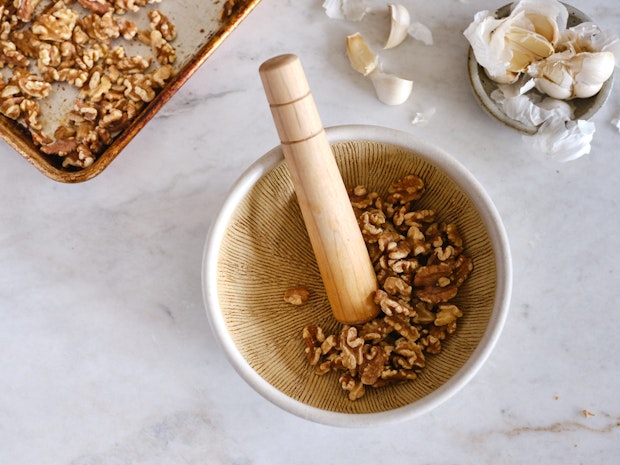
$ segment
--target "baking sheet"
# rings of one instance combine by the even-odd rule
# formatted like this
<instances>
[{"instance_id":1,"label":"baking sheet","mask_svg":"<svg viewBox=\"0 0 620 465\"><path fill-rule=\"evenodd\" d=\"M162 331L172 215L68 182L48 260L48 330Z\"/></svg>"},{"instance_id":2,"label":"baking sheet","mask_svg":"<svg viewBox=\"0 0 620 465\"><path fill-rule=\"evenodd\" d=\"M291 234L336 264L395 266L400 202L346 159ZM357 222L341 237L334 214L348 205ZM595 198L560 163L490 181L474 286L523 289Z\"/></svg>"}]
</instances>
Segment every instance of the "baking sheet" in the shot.
<instances>
[{"instance_id":1,"label":"baking sheet","mask_svg":"<svg viewBox=\"0 0 620 465\"><path fill-rule=\"evenodd\" d=\"M70 183L87 181L103 171L132 139L200 66L251 11L261 0L238 0L230 3L235 4L230 15L223 17L224 0L164 0L148 9L156 8L166 14L177 28L177 37L173 43L178 57L174 65L176 74L147 106L145 106L131 124L117 136L113 142L89 167L77 170L73 168L63 168L61 158L44 154L34 145L28 131L4 115L0 115L0 136L27 160L48 177L60 182ZM71 103L76 92L71 86L55 85L53 95L39 102L46 115L43 124L52 128L60 116L66 114L66 107ZM148 20L143 13L137 22L141 29L148 28ZM128 12L127 19L137 19Z\"/></svg>"}]
</instances>

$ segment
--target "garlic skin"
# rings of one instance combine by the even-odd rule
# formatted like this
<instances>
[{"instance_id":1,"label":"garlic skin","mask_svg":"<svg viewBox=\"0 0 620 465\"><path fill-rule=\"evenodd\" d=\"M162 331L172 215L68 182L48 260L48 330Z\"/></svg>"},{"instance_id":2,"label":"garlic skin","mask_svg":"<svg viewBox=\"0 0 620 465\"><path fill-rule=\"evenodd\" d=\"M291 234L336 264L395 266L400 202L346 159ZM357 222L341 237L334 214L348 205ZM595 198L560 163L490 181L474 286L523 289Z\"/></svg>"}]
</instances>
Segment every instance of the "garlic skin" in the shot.
<instances>
[{"instance_id":1,"label":"garlic skin","mask_svg":"<svg viewBox=\"0 0 620 465\"><path fill-rule=\"evenodd\" d=\"M377 69L369 75L376 92L378 99L383 103L389 105L399 105L405 102L411 94L413 89L413 81L405 79L395 75L383 72L379 69Z\"/></svg>"},{"instance_id":2,"label":"garlic skin","mask_svg":"<svg viewBox=\"0 0 620 465\"><path fill-rule=\"evenodd\" d=\"M390 30L388 38L384 46L384 49L390 49L399 45L407 38L409 26L411 21L409 12L406 7L400 4L395 4L389 3L388 5L390 16Z\"/></svg>"},{"instance_id":3,"label":"garlic skin","mask_svg":"<svg viewBox=\"0 0 620 465\"><path fill-rule=\"evenodd\" d=\"M361 21L369 10L369 8L364 0L324 0L322 6L324 9L326 14L329 18L334 19L353 21Z\"/></svg>"},{"instance_id":4,"label":"garlic skin","mask_svg":"<svg viewBox=\"0 0 620 465\"><path fill-rule=\"evenodd\" d=\"M565 100L576 98L587 98L597 94L613 73L615 65L615 58L611 52L585 52L575 53L569 50L555 54L542 61L530 65L528 72L534 79L536 88L541 92L554 98Z\"/></svg>"},{"instance_id":5,"label":"garlic skin","mask_svg":"<svg viewBox=\"0 0 620 465\"><path fill-rule=\"evenodd\" d=\"M377 68L378 62L378 58L372 51L361 34L355 33L346 37L346 52L352 67L364 76L367 76Z\"/></svg>"}]
</instances>

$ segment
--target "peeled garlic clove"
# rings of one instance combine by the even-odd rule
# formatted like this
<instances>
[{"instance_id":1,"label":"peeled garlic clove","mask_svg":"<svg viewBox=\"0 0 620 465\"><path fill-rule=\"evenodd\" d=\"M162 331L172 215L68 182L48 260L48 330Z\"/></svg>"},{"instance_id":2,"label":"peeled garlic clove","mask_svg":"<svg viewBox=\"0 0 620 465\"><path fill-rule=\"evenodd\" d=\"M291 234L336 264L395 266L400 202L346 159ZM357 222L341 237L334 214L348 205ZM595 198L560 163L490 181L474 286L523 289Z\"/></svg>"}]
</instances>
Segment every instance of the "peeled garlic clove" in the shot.
<instances>
[{"instance_id":1,"label":"peeled garlic clove","mask_svg":"<svg viewBox=\"0 0 620 465\"><path fill-rule=\"evenodd\" d=\"M346 49L349 60L353 69L366 76L373 72L377 68L378 62L378 58L372 51L360 33L356 33L351 35L347 36L346 43Z\"/></svg>"},{"instance_id":2,"label":"peeled garlic clove","mask_svg":"<svg viewBox=\"0 0 620 465\"><path fill-rule=\"evenodd\" d=\"M390 32L386 43L383 49L388 49L393 48L402 43L407 37L410 24L410 15L406 7L400 4L392 4L388 4L390 15Z\"/></svg>"},{"instance_id":3,"label":"peeled garlic clove","mask_svg":"<svg viewBox=\"0 0 620 465\"><path fill-rule=\"evenodd\" d=\"M375 89L378 99L382 102L388 105L399 105L405 102L411 94L413 89L413 81L405 79L395 75L382 72L381 70L377 69L369 75Z\"/></svg>"}]
</instances>

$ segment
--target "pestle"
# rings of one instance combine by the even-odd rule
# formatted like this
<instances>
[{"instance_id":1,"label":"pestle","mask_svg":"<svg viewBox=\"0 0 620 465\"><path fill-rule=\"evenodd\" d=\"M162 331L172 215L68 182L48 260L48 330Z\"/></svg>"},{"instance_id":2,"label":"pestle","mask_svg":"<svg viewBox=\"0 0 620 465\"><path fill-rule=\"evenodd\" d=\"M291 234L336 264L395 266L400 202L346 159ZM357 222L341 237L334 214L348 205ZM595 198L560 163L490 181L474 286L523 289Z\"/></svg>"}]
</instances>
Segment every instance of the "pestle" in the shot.
<instances>
[{"instance_id":1,"label":"pestle","mask_svg":"<svg viewBox=\"0 0 620 465\"><path fill-rule=\"evenodd\" d=\"M344 324L362 324L378 315L378 307L373 300L377 285L376 276L343 181L321 121L299 58L291 53L268 59L258 68L280 141L285 161L288 168L325 289L334 317Z\"/></svg>"}]
</instances>

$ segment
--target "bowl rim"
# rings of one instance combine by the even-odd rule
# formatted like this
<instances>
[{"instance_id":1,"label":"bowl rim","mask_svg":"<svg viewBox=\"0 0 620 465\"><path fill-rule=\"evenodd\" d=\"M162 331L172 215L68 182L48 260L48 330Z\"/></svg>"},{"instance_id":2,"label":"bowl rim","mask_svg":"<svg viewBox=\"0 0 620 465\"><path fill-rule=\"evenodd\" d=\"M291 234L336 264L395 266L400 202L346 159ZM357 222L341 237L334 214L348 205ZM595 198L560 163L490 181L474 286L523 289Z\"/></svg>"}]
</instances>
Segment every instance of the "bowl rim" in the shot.
<instances>
[{"instance_id":1,"label":"bowl rim","mask_svg":"<svg viewBox=\"0 0 620 465\"><path fill-rule=\"evenodd\" d=\"M413 403L383 412L355 414L329 411L310 406L292 398L275 388L253 370L236 347L227 329L218 300L217 267L221 241L229 220L237 205L262 176L278 165L284 159L280 146L276 146L258 159L247 168L232 186L214 219L205 241L201 276L203 295L207 316L214 334L229 361L240 376L261 395L275 405L299 417L315 422L333 426L350 427L373 426L411 419L430 411L453 396L471 380L488 358L499 338L508 315L512 289L512 261L507 234L498 211L483 187L462 164L446 152L403 131L378 126L364 125L344 125L325 128L330 143L360 140L391 144L415 151L417 155L437 166L462 187L475 205L488 231L494 251L497 274L497 286L493 310L486 330L478 345L467 361L452 377L436 390Z\"/></svg>"}]
</instances>

